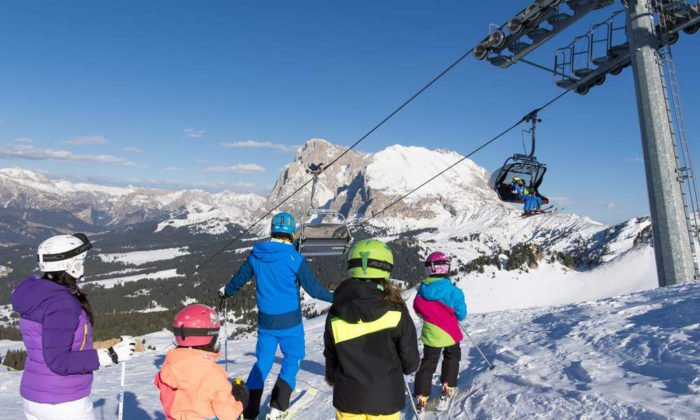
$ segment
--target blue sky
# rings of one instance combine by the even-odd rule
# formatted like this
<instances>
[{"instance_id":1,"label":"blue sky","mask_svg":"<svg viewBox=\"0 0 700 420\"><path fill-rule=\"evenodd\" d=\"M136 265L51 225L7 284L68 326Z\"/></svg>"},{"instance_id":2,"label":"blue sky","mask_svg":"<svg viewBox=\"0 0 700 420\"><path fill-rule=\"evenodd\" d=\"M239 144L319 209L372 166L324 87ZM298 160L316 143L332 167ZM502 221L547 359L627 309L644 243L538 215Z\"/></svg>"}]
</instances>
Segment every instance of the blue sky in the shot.
<instances>
[{"instance_id":1,"label":"blue sky","mask_svg":"<svg viewBox=\"0 0 700 420\"><path fill-rule=\"evenodd\" d=\"M523 1L469 2L456 0L422 1L178 1L170 0L70 1L5 1L0 8L0 93L0 165L39 169L55 175L116 184L266 191L275 183L280 167L293 158L293 147L315 136L341 144L350 144L458 56L485 36L489 23L501 23L529 3ZM537 156L550 167L541 191L569 210L609 223L648 213L637 113L630 68L584 97L571 94L542 114ZM470 57L359 147L369 153L397 143L467 152L560 92L549 74L522 64L503 71ZM697 77L699 36L683 35L674 50L691 141L699 135L700 82ZM608 16L617 6L591 14L529 58L551 66L554 50ZM519 130L474 157L474 161L492 171L509 155L522 150Z\"/></svg>"}]
</instances>

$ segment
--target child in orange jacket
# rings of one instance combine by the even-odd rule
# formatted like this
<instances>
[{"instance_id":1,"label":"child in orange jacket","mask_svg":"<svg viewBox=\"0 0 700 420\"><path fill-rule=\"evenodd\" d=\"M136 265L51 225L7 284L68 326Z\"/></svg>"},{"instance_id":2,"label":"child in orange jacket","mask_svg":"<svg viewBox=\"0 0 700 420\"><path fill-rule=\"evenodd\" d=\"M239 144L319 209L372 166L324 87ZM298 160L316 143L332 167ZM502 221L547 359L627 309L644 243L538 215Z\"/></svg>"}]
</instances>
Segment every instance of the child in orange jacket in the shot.
<instances>
[{"instance_id":1,"label":"child in orange jacket","mask_svg":"<svg viewBox=\"0 0 700 420\"><path fill-rule=\"evenodd\" d=\"M168 420L199 420L215 418L219 420L238 420L247 403L248 391L244 384L230 382L223 367L217 364L218 350L217 339L220 325L218 316L215 310L205 305L196 304L186 307L175 316L174 331L178 347L169 352L161 369L154 378L154 383L160 391L161 402Z\"/></svg>"}]
</instances>

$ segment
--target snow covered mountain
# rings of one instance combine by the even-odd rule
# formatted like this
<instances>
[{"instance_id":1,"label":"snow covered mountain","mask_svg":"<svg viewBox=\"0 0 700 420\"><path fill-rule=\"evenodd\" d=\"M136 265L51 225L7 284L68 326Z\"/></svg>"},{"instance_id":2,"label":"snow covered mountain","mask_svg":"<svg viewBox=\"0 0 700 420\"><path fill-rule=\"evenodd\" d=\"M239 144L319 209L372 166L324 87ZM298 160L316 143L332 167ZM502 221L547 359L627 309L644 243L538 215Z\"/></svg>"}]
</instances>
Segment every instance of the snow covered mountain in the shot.
<instances>
[{"instance_id":1,"label":"snow covered mountain","mask_svg":"<svg viewBox=\"0 0 700 420\"><path fill-rule=\"evenodd\" d=\"M369 223L370 231L389 240L408 235L426 251L434 249L446 250L458 258L458 265L479 277L516 279L523 272L548 273L548 278L563 280L567 273L586 271L625 258L627 254L647 249L649 270L629 273L636 286L626 291L639 290L640 283L653 288L656 280L651 242L650 219L635 218L615 226L608 226L576 214L556 213L522 219L520 207L501 202L489 185L490 174L471 160L467 160L381 214L384 207L463 157L455 152L395 145L374 154L363 154L353 151L319 177L316 197L319 207L337 210L355 223L376 215ZM264 207L272 207L310 178L304 171L309 163L327 163L346 150L324 140L312 139L300 150L295 159L283 169ZM309 186L287 203L282 209L302 215L309 206L311 187ZM619 278L612 271L609 276Z\"/></svg>"},{"instance_id":2,"label":"snow covered mountain","mask_svg":"<svg viewBox=\"0 0 700 420\"><path fill-rule=\"evenodd\" d=\"M30 212L41 212L41 217L54 221L57 229L70 228L69 223L94 232L110 226L128 225L149 221L163 221L172 220L171 225L176 227L201 222L205 219L211 225L216 225L214 234L222 229L216 222L243 224L251 214L259 208L264 198L254 194L240 194L226 191L214 195L202 190L171 191L162 189L120 188L50 179L40 173L18 168L0 169L0 200L2 213L21 213L27 224L35 222L38 217ZM57 220L59 215L63 216L63 220ZM53 212L53 219L48 217Z\"/></svg>"},{"instance_id":3,"label":"snow covered mountain","mask_svg":"<svg viewBox=\"0 0 700 420\"><path fill-rule=\"evenodd\" d=\"M371 216L377 216L361 229L354 229L356 236L378 236L390 241L402 238L425 253L436 248L455 255L455 268L471 273L470 277L503 286L527 277L531 289L528 293L535 295L566 280L568 287L561 293L570 297L557 303L577 301L575 295L567 292L587 282L578 282L594 270L606 267L610 288L601 286L607 293L636 291L656 286L649 218L634 218L613 227L596 222L587 217L559 212L523 219L519 207L501 202L489 186L489 172L469 159L383 213L385 207L429 178L463 157L455 152L397 145L372 154L351 151L320 176L315 201L322 208L330 208L344 214L353 225ZM41 174L21 169L0 169L0 244L8 238L47 237L49 228L61 227L66 230L108 231L115 227L148 222L154 223L153 234L182 231L187 234L228 235L232 227L241 226L265 213L311 178L305 171L310 163L328 163L348 149L321 139L310 139L296 154L295 159L283 168L271 193L266 199L253 194L210 193L201 190L178 191L108 187L51 180ZM310 204L311 184L289 200L279 209L303 217ZM623 273L619 270L629 255L646 254L644 269ZM267 235L267 223L262 223L252 232L259 236ZM485 310L506 309L516 304L513 302L483 309ZM524 299L517 306L538 305L537 299ZM137 244L129 244L129 251L141 251ZM545 275L551 283L537 281Z\"/></svg>"},{"instance_id":4,"label":"snow covered mountain","mask_svg":"<svg viewBox=\"0 0 700 420\"><path fill-rule=\"evenodd\" d=\"M567 419L634 419L697 418L700 408L700 327L700 283L679 287L672 287L571 305L537 309L515 310L468 316L466 325L472 337L496 366L496 370L488 371L478 352L469 340L462 341L462 361L460 365L458 386L461 391L444 419L517 419L526 418ZM172 333L163 331L144 336L149 351L137 354L127 365L125 393L125 418L131 420L148 420L164 418L157 391L152 381L173 341ZM333 420L332 391L324 382L323 335L324 317L305 321L307 357L302 361L292 402L299 402L295 419ZM120 375L118 368L106 368L95 372L92 396L97 419L112 419L116 414ZM254 362L255 335L228 341L228 375L246 377ZM0 373L0 404L3 408L3 418L22 419L22 406L18 399L21 372L5 371L4 366ZM270 392L280 368L278 358L266 383L263 404L269 403ZM0 349L15 348L22 343L0 341ZM412 419L408 402L401 418ZM415 291L406 291L410 309ZM467 293L469 305L479 300ZM420 321L414 316L415 325L420 328ZM556 298L557 290L552 290L550 296ZM412 385L413 376L406 378Z\"/></svg>"}]
</instances>

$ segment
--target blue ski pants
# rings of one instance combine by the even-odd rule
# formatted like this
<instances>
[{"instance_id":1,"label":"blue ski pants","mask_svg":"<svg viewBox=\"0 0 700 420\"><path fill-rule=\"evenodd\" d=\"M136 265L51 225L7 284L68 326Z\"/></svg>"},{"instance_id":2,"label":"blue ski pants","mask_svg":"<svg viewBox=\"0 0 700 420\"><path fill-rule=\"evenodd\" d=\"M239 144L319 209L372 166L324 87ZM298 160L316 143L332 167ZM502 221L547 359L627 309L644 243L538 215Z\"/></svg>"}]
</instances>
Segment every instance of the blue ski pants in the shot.
<instances>
[{"instance_id":1,"label":"blue ski pants","mask_svg":"<svg viewBox=\"0 0 700 420\"><path fill-rule=\"evenodd\" d=\"M305 356L305 346L303 326L299 326L286 330L259 330L256 351L257 362L253 366L246 383L249 389L263 389L265 381L271 369L275 359L275 355L278 345L283 355L282 365L279 376L293 389L296 387L296 376L299 370L301 362Z\"/></svg>"},{"instance_id":2,"label":"blue ski pants","mask_svg":"<svg viewBox=\"0 0 700 420\"><path fill-rule=\"evenodd\" d=\"M536 196L529 195L525 197L524 212L532 211L536 209L542 205L542 200L540 197Z\"/></svg>"}]
</instances>

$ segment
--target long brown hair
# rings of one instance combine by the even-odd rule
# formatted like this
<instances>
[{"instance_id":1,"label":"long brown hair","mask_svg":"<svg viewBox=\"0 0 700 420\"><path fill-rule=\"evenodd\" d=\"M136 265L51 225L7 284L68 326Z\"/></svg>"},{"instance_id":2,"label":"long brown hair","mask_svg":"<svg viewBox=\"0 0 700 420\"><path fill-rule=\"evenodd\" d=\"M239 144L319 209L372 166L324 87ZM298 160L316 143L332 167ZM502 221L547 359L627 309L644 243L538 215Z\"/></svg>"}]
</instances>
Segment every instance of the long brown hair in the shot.
<instances>
[{"instance_id":1,"label":"long brown hair","mask_svg":"<svg viewBox=\"0 0 700 420\"><path fill-rule=\"evenodd\" d=\"M91 325L94 327L94 315L90 304L86 294L81 290L77 284L77 280L66 272L55 272L51 273L44 273L43 278L54 282L58 284L69 288L72 295L76 298L87 315Z\"/></svg>"},{"instance_id":2,"label":"long brown hair","mask_svg":"<svg viewBox=\"0 0 700 420\"><path fill-rule=\"evenodd\" d=\"M385 297L385 300L389 301L395 304L400 305L405 307L406 303L401 294L398 288L395 287L389 280L381 279L379 282L383 289Z\"/></svg>"}]
</instances>

